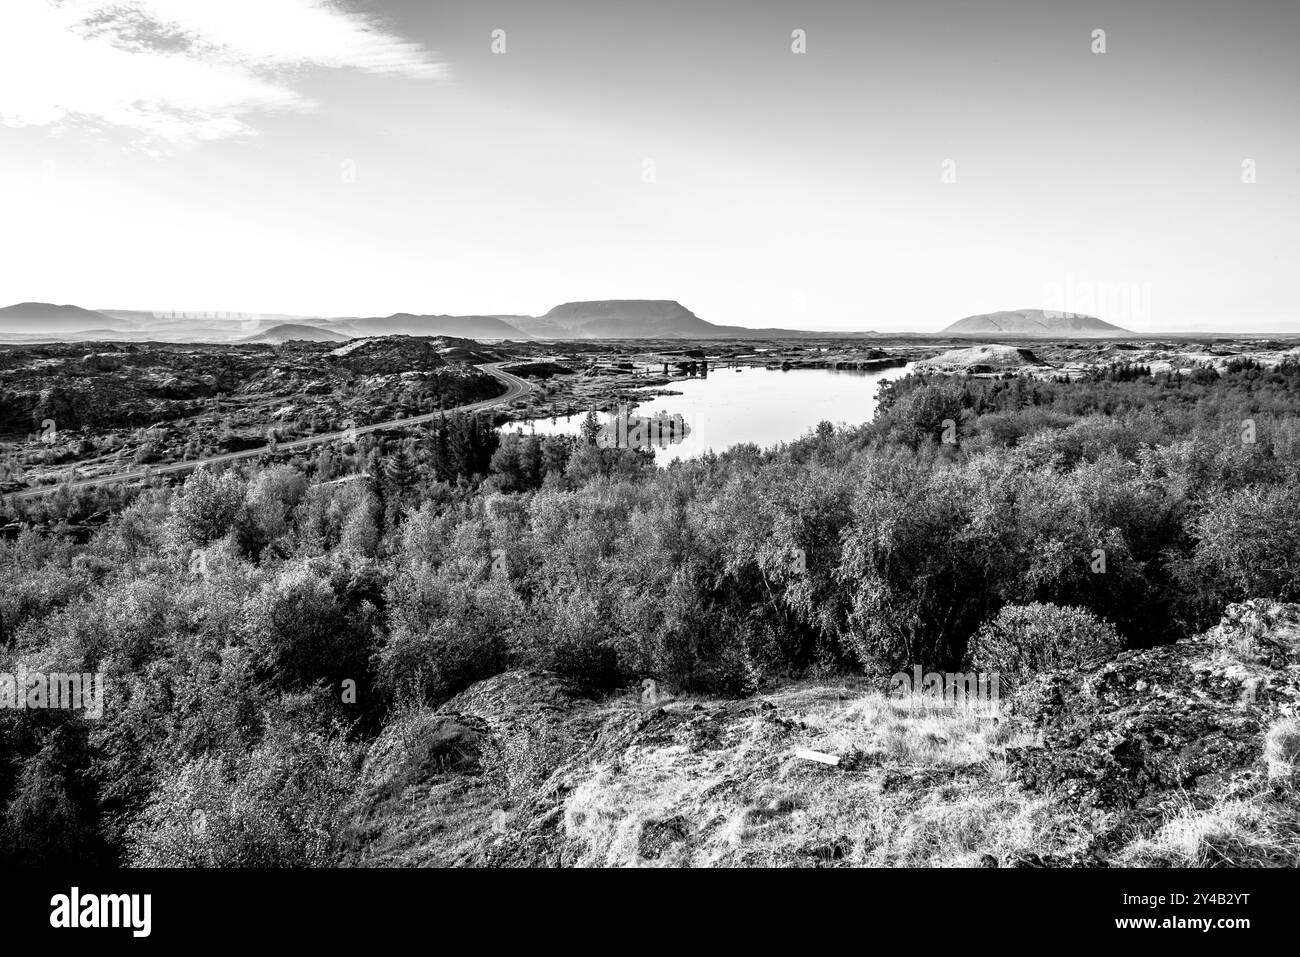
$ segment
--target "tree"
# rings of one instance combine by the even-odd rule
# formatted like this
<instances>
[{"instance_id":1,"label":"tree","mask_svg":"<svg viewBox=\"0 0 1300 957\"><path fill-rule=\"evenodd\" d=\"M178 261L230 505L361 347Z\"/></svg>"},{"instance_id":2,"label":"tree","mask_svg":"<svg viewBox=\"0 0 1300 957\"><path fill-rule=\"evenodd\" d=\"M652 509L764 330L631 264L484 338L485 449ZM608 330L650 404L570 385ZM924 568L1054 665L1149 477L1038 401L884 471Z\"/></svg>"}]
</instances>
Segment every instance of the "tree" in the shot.
<instances>
[{"instance_id":1,"label":"tree","mask_svg":"<svg viewBox=\"0 0 1300 957\"><path fill-rule=\"evenodd\" d=\"M1226 604L1253 598L1267 598L1279 601L1300 601L1300 489L1282 486L1251 486L1214 498L1194 522L1192 533L1196 542L1191 561L1191 572L1203 590L1206 617L1215 617Z\"/></svg>"}]
</instances>

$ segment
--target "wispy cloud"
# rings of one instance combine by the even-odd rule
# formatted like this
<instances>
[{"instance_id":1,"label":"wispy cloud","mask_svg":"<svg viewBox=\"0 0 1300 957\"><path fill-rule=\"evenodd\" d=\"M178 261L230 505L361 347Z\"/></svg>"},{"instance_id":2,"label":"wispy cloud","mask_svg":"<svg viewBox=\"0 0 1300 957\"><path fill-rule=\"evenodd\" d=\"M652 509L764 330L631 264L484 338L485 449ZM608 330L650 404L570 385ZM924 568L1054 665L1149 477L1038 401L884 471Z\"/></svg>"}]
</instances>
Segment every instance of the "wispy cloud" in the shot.
<instances>
[{"instance_id":1,"label":"wispy cloud","mask_svg":"<svg viewBox=\"0 0 1300 957\"><path fill-rule=\"evenodd\" d=\"M139 145L153 149L257 132L252 120L257 114L285 110L306 111L319 106L296 89L294 83L312 69L335 69L421 80L443 78L447 67L421 45L398 38L373 19L330 0L3 0L0 4L0 125L117 128L128 131Z\"/></svg>"}]
</instances>

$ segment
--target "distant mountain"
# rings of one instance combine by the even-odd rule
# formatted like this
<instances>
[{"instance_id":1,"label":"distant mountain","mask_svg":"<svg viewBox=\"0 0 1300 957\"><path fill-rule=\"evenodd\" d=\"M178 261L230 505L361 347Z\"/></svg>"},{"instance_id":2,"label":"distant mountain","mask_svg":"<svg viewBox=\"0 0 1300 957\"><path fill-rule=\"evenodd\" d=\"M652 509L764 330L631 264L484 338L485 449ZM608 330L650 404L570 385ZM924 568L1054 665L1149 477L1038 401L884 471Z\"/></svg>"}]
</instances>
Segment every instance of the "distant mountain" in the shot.
<instances>
[{"instance_id":1,"label":"distant mountain","mask_svg":"<svg viewBox=\"0 0 1300 957\"><path fill-rule=\"evenodd\" d=\"M701 339L789 339L810 337L850 338L877 337L875 332L833 332L720 325L703 320L678 302L670 300L605 300L563 303L538 317L500 314L459 316L400 313L384 317L308 317L277 314L175 313L108 309L93 311L77 307L30 303L0 309L0 337L36 334L49 339L85 339L84 330L96 329L94 338L106 340L189 342L280 342L292 340L331 341L398 335L486 340Z\"/></svg>"},{"instance_id":2,"label":"distant mountain","mask_svg":"<svg viewBox=\"0 0 1300 957\"><path fill-rule=\"evenodd\" d=\"M0 332L47 334L53 332L72 332L93 329L105 329L114 326L113 320L103 314L72 305L58 305L47 303L27 302L0 308Z\"/></svg>"},{"instance_id":3,"label":"distant mountain","mask_svg":"<svg viewBox=\"0 0 1300 957\"><path fill-rule=\"evenodd\" d=\"M698 317L679 303L671 300L608 300L564 303L553 308L538 320L516 320L521 329L533 335L541 334L567 338L697 338L715 335L718 327ZM546 328L546 333L533 332Z\"/></svg>"},{"instance_id":4,"label":"distant mountain","mask_svg":"<svg viewBox=\"0 0 1300 957\"><path fill-rule=\"evenodd\" d=\"M1106 338L1133 335L1129 331L1094 317L1080 314L1034 309L1024 309L970 316L957 321L941 330L941 335L978 336L982 337L995 336Z\"/></svg>"},{"instance_id":5,"label":"distant mountain","mask_svg":"<svg viewBox=\"0 0 1300 957\"><path fill-rule=\"evenodd\" d=\"M420 315L399 313L386 317L330 319L310 322L315 326L345 334L349 338L390 335L439 336L480 339L519 339L528 337L519 327L505 320L517 318L485 315L476 316Z\"/></svg>"},{"instance_id":6,"label":"distant mountain","mask_svg":"<svg viewBox=\"0 0 1300 957\"><path fill-rule=\"evenodd\" d=\"M283 323L272 327L256 335L238 341L246 343L268 343L279 344L292 341L330 342L347 342L351 337L337 331L303 324Z\"/></svg>"},{"instance_id":7,"label":"distant mountain","mask_svg":"<svg viewBox=\"0 0 1300 957\"><path fill-rule=\"evenodd\" d=\"M819 333L803 330L716 325L700 318L675 300L604 300L563 303L540 317L508 317L511 323L534 338L543 339L615 339L638 338L654 339L675 338L795 338L813 335L860 336L872 333Z\"/></svg>"}]
</instances>

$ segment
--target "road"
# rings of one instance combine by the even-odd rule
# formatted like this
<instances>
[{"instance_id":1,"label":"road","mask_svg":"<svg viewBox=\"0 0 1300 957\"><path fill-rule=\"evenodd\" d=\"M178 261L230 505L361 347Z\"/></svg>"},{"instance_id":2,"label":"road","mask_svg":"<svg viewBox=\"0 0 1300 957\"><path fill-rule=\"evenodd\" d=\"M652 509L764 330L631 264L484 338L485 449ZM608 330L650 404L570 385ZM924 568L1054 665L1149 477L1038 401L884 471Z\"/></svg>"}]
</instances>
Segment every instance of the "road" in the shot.
<instances>
[{"instance_id":1,"label":"road","mask_svg":"<svg viewBox=\"0 0 1300 957\"><path fill-rule=\"evenodd\" d=\"M19 500L50 494L61 488L75 489L146 479L161 475L187 472L204 465L230 462L259 457L270 453L291 452L337 441L354 441L357 436L372 432L418 425L436 420L441 416L453 412L474 412L510 402L532 391L533 386L523 379L499 368L502 363L487 363L477 367L505 383L508 390L501 396L444 410L391 420L308 437L240 451L180 462L141 467L127 472L121 472L11 493L5 496L5 500Z\"/></svg>"}]
</instances>

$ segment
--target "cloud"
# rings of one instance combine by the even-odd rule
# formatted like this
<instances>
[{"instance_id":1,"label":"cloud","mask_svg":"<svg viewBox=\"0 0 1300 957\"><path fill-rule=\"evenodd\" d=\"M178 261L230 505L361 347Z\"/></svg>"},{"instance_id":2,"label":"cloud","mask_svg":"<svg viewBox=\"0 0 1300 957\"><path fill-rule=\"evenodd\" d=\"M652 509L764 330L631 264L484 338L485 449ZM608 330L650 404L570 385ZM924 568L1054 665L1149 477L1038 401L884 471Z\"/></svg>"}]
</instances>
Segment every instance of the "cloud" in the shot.
<instances>
[{"instance_id":1,"label":"cloud","mask_svg":"<svg viewBox=\"0 0 1300 957\"><path fill-rule=\"evenodd\" d=\"M249 120L259 113L314 110L318 105L293 86L310 70L331 69L421 80L443 78L447 67L421 46L392 35L370 17L347 11L331 0L0 0L0 125L126 129L138 145L154 150L256 132Z\"/></svg>"}]
</instances>

